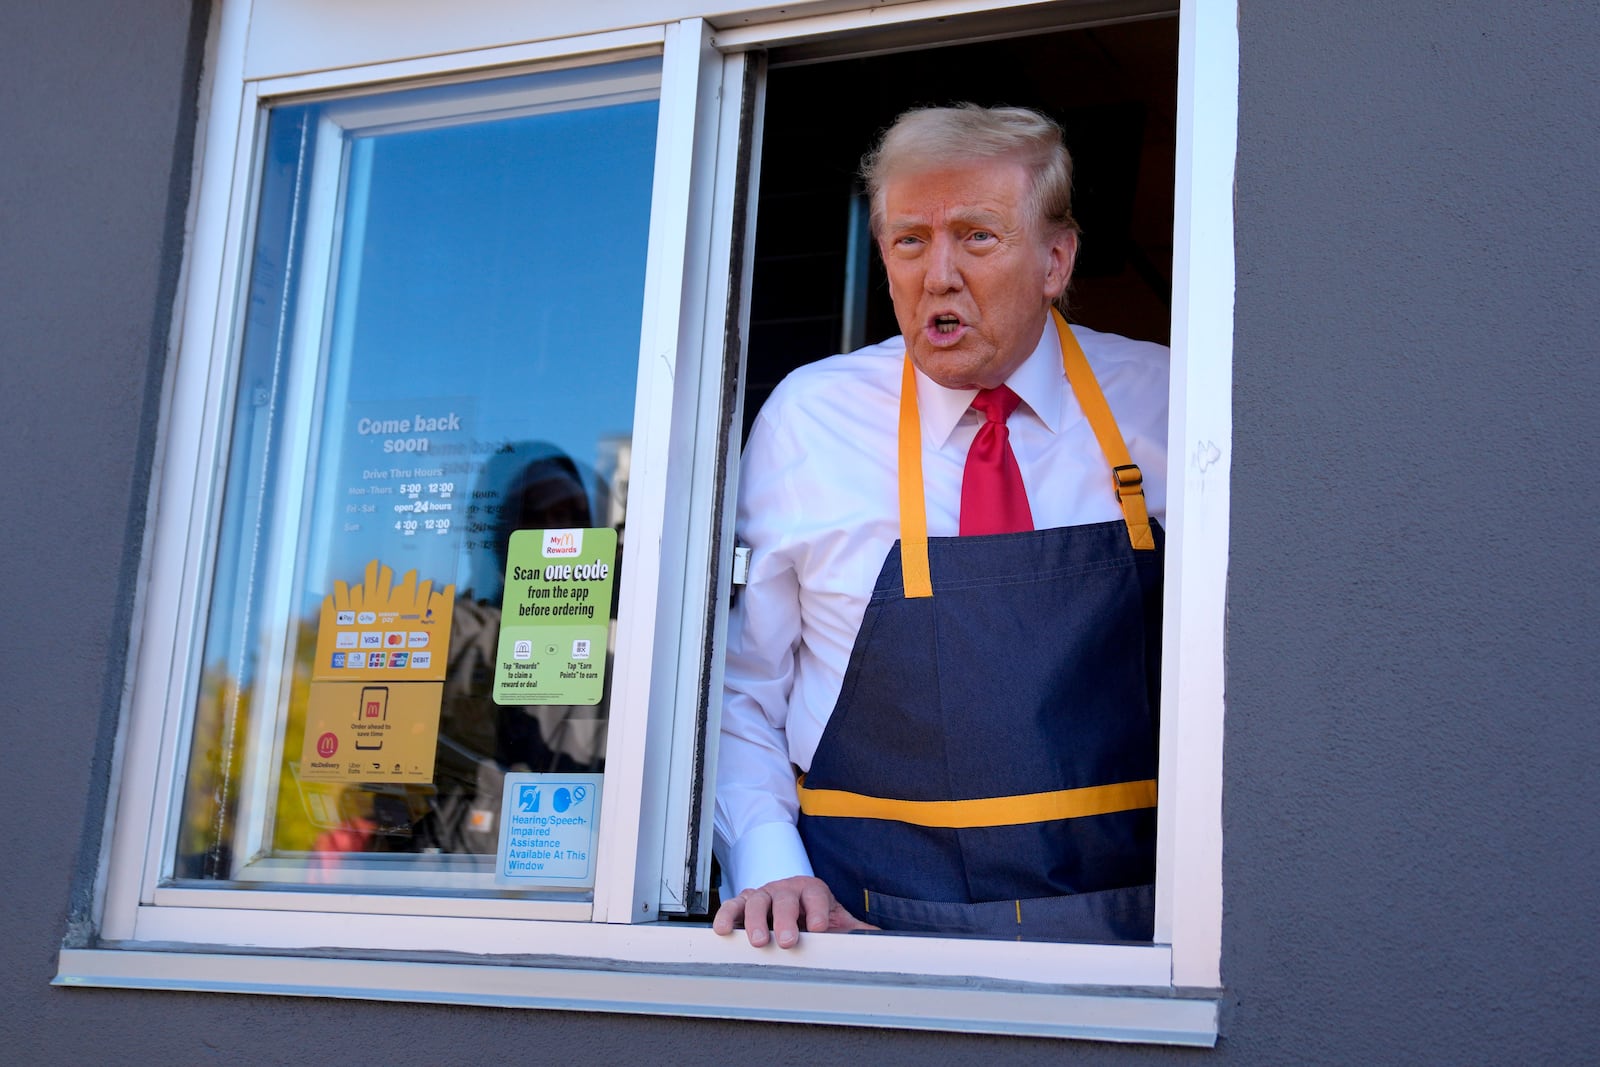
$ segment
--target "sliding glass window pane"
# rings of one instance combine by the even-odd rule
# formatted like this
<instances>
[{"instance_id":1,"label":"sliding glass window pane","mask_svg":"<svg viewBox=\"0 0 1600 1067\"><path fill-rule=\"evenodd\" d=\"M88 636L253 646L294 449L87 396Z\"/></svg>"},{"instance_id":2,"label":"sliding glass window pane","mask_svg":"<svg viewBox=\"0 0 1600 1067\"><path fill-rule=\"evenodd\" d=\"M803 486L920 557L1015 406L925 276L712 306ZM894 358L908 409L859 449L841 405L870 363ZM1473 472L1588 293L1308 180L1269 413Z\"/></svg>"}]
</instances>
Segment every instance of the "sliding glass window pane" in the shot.
<instances>
[{"instance_id":1,"label":"sliding glass window pane","mask_svg":"<svg viewBox=\"0 0 1600 1067\"><path fill-rule=\"evenodd\" d=\"M660 63L640 61L270 109L223 509L173 873L176 878L416 890L493 891L504 776L511 771L585 776L603 771L618 583L623 551ZM564 872L548 886L582 891L584 879Z\"/></svg>"}]
</instances>

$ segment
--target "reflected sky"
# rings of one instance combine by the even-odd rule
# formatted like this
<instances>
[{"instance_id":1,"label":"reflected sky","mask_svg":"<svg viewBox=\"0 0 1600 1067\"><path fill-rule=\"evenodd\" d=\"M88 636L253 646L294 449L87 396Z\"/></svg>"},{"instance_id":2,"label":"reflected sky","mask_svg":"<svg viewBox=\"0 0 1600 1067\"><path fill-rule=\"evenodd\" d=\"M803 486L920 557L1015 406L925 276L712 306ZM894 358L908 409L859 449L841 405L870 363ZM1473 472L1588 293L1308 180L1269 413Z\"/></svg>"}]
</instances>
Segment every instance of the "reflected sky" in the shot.
<instances>
[{"instance_id":1,"label":"reflected sky","mask_svg":"<svg viewBox=\"0 0 1600 1067\"><path fill-rule=\"evenodd\" d=\"M336 580L357 581L371 558L437 583L464 586L495 566L462 508L489 479L514 477L511 460L562 453L572 459L591 495L596 523L606 521L605 479L632 430L658 105L650 88L660 61L639 61L272 108L261 162L262 177L208 640L207 662L224 655L235 678L249 677L260 628L283 625L260 612L280 599L268 592L294 572L293 611L312 613ZM362 422L395 424L418 416L455 416L446 431L362 432ZM328 138L326 131L362 108L388 124ZM397 516L394 505L423 498L454 507L448 512ZM318 306L318 260L333 267L320 324L303 311ZM383 450L428 438L426 455ZM304 471L287 463L298 444L309 444ZM389 471L437 471L454 469L405 481ZM444 535L422 528L442 516L452 521ZM337 203L319 227L315 203ZM518 114L506 100L542 99ZM454 483L452 496L429 492L435 482ZM417 531L404 537L394 524L415 519ZM299 401L293 382L316 383ZM396 490L420 482L424 490L408 497Z\"/></svg>"},{"instance_id":2,"label":"reflected sky","mask_svg":"<svg viewBox=\"0 0 1600 1067\"><path fill-rule=\"evenodd\" d=\"M631 393L637 356L657 104L645 102L379 137L375 145L353 351L352 402L435 393L477 395L480 419L500 429L579 445L601 432L627 432L631 427Z\"/></svg>"},{"instance_id":3,"label":"reflected sky","mask_svg":"<svg viewBox=\"0 0 1600 1067\"><path fill-rule=\"evenodd\" d=\"M330 450L323 478L311 533L334 531L327 564L329 580L354 571L375 557L405 568L420 566L439 581L464 580L471 570L459 501L482 482L483 462L498 448L535 440L569 456L589 475L607 466L601 442L629 436L632 425L657 105L649 101L377 136L354 152L370 151L370 174L352 179L347 219L365 215L359 226L347 226L339 289L340 313L350 314L348 351L333 352L331 374L344 376L343 391L330 388L322 438ZM438 471L455 484L456 526L448 536L430 537L426 528L398 541L384 511L347 517L348 490L386 460L397 470ZM417 433L360 433L364 421L412 419L456 415L452 428L429 436L432 453L385 455L375 449ZM308 596L325 591L314 567L308 577ZM440 556L455 555L453 570Z\"/></svg>"}]
</instances>

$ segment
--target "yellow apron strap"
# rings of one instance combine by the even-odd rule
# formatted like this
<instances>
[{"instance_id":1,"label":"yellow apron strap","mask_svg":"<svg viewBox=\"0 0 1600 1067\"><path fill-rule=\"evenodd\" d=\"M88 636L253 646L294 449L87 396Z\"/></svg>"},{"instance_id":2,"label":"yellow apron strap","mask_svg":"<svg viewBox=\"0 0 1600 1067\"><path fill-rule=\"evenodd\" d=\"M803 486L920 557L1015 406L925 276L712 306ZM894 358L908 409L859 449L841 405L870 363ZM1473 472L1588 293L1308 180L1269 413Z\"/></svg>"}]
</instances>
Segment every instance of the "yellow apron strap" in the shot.
<instances>
[{"instance_id":1,"label":"yellow apron strap","mask_svg":"<svg viewBox=\"0 0 1600 1067\"><path fill-rule=\"evenodd\" d=\"M1082 350L1060 312L1052 309L1061 347L1064 370L1074 394L1112 471L1113 488L1122 509L1134 550L1154 550L1155 544L1142 487L1142 473L1132 461L1119 429ZM927 547L926 513L922 469L922 447L914 368L908 354L904 361L900 401L898 455L901 549L904 595L908 599L932 596L932 589Z\"/></svg>"},{"instance_id":2,"label":"yellow apron strap","mask_svg":"<svg viewBox=\"0 0 1600 1067\"><path fill-rule=\"evenodd\" d=\"M972 828L1014 825L1094 816L1155 807L1157 799L1157 783L1154 779L1002 797L946 801L912 801L883 798L839 790L806 788L803 774L796 785L801 811L811 817L869 818L937 828Z\"/></svg>"},{"instance_id":3,"label":"yellow apron strap","mask_svg":"<svg viewBox=\"0 0 1600 1067\"><path fill-rule=\"evenodd\" d=\"M905 358L901 391L899 430L899 478L901 549L904 594L907 599L933 596L928 556L925 502L923 484L920 420L916 397L916 380L910 355Z\"/></svg>"},{"instance_id":4,"label":"yellow apron strap","mask_svg":"<svg viewBox=\"0 0 1600 1067\"><path fill-rule=\"evenodd\" d=\"M1154 550L1155 544L1142 487L1142 473L1132 461L1114 418L1082 350L1060 312L1052 309L1060 341L1065 371L1079 405L1083 411L1112 471L1113 488L1121 506L1128 529L1132 548L1136 550Z\"/></svg>"}]
</instances>

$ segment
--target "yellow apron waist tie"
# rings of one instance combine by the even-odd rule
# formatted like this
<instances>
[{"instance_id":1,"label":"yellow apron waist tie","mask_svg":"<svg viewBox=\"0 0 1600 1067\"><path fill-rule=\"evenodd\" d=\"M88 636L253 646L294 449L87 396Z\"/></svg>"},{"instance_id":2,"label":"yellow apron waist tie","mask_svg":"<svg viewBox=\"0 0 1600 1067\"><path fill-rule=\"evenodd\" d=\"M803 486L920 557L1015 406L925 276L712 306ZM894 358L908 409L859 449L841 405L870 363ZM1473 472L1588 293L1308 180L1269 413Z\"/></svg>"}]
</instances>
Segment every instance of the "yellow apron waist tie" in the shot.
<instances>
[{"instance_id":1,"label":"yellow apron waist tie","mask_svg":"<svg viewBox=\"0 0 1600 1067\"><path fill-rule=\"evenodd\" d=\"M1153 779L1001 797L946 801L914 801L875 797L839 790L806 788L803 774L796 783L801 812L810 816L878 819L935 828L973 828L1003 826L1088 817L1156 806L1157 782Z\"/></svg>"}]
</instances>

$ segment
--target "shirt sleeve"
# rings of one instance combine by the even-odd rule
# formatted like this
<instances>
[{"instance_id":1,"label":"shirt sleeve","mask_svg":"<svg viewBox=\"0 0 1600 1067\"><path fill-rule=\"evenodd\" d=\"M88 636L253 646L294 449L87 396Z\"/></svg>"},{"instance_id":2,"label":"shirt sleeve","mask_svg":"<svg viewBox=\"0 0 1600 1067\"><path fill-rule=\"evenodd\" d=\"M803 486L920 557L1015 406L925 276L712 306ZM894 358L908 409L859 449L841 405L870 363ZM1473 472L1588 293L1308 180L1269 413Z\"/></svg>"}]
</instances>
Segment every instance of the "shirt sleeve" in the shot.
<instances>
[{"instance_id":1,"label":"shirt sleeve","mask_svg":"<svg viewBox=\"0 0 1600 1067\"><path fill-rule=\"evenodd\" d=\"M765 409L753 428L742 464L737 524L737 539L751 550L749 576L730 614L714 817L715 847L732 893L788 876L813 874L796 827L798 804L786 729L802 625L799 582L789 533L795 526L787 512L798 498L793 480L798 448L788 447Z\"/></svg>"}]
</instances>

